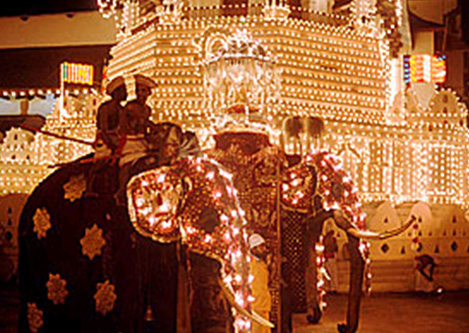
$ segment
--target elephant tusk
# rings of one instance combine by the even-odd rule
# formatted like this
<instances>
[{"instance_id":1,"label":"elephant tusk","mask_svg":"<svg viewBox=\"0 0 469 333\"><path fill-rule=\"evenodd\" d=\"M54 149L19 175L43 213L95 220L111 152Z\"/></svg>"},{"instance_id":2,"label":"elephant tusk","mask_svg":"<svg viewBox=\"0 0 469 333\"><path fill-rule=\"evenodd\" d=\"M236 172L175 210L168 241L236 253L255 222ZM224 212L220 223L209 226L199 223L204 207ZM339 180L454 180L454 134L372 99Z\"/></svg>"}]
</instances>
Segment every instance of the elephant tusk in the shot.
<instances>
[{"instance_id":1,"label":"elephant tusk","mask_svg":"<svg viewBox=\"0 0 469 333\"><path fill-rule=\"evenodd\" d=\"M364 230L360 230L354 227L350 227L345 230L348 234L357 238L369 240L382 240L396 236L400 234L409 228L413 224L416 219L415 215L411 215L409 219L401 226L391 230L379 233L371 231Z\"/></svg>"},{"instance_id":2,"label":"elephant tusk","mask_svg":"<svg viewBox=\"0 0 469 333\"><path fill-rule=\"evenodd\" d=\"M263 326L267 327L274 328L274 325L269 321L262 317L254 311L253 310L249 311L244 308L238 304L235 300L235 297L232 292L221 279L217 279L221 287L222 291L230 304L235 308L237 312L251 320Z\"/></svg>"}]
</instances>

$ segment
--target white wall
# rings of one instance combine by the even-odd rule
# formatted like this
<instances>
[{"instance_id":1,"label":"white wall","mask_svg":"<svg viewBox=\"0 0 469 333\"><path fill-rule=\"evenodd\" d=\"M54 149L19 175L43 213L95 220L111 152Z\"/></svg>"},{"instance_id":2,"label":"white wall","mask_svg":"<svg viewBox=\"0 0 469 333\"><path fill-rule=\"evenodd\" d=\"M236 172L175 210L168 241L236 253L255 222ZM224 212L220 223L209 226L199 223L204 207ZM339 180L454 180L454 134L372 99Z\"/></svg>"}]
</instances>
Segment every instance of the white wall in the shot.
<instances>
[{"instance_id":1,"label":"white wall","mask_svg":"<svg viewBox=\"0 0 469 333\"><path fill-rule=\"evenodd\" d=\"M51 94L47 95L45 99L37 98L32 99L29 106L28 113L30 115L35 114L39 114L45 116L51 113L56 102L55 96ZM20 115L20 100L8 100L0 99L0 115Z\"/></svg>"},{"instance_id":2,"label":"white wall","mask_svg":"<svg viewBox=\"0 0 469 333\"><path fill-rule=\"evenodd\" d=\"M424 203L407 203L395 208L387 201L377 207L364 205L364 210L368 213L367 225L370 230L379 231L390 230L400 225L410 213L420 218L419 229L419 241L422 245L422 249L419 253L411 247L413 234L411 229L396 237L380 241L371 241L370 255L372 268L372 290L380 292L402 292L418 290L423 284L419 274L415 270L416 263L414 257L418 255L429 254L436 260L437 266L434 273L436 284L447 290L469 289L469 220L465 218L463 210L455 205L428 205ZM339 237L337 238L340 251L338 257L339 279L339 290L344 292L348 290L349 263L344 259L343 249L346 239L343 231L338 231Z\"/></svg>"}]
</instances>

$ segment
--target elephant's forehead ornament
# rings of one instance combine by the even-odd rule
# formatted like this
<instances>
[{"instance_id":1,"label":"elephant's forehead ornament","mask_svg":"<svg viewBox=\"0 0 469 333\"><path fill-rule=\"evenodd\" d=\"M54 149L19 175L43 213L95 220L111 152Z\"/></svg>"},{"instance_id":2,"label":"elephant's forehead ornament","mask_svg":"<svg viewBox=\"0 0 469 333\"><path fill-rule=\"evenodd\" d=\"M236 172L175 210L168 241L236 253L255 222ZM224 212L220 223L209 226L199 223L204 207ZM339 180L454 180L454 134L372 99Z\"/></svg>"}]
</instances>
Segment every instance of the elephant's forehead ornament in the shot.
<instances>
[{"instance_id":1,"label":"elephant's forehead ornament","mask_svg":"<svg viewBox=\"0 0 469 333\"><path fill-rule=\"evenodd\" d=\"M163 167L161 168L152 170L139 175L131 180L128 185L129 199L129 211L131 219L136 229L145 236L150 237L159 242L172 242L179 239L179 224L177 215L177 211L182 192L182 186L180 177L172 167Z\"/></svg>"},{"instance_id":2,"label":"elephant's forehead ornament","mask_svg":"<svg viewBox=\"0 0 469 333\"><path fill-rule=\"evenodd\" d=\"M231 175L222 169L214 162L196 158L188 158L174 165L144 172L132 178L128 184L127 189L130 219L138 232L159 242L170 242L179 240L193 252L215 259L221 263L225 282L233 288L238 304L242 306L247 306L248 289L246 281L248 277L247 253L244 212L240 208L236 196L236 190L232 185L230 179Z\"/></svg>"},{"instance_id":3,"label":"elephant's forehead ornament","mask_svg":"<svg viewBox=\"0 0 469 333\"><path fill-rule=\"evenodd\" d=\"M301 163L296 166L290 168L283 174L282 178L281 199L283 204L296 210L306 212L310 207L314 207L314 196L319 196L323 199L321 203L326 210L332 209L342 211L353 224L359 228L364 228L365 215L362 211L358 196L358 189L353 185L352 180L345 172L342 167L340 160L334 155L324 151L314 153L310 154L305 157L305 163Z\"/></svg>"}]
</instances>

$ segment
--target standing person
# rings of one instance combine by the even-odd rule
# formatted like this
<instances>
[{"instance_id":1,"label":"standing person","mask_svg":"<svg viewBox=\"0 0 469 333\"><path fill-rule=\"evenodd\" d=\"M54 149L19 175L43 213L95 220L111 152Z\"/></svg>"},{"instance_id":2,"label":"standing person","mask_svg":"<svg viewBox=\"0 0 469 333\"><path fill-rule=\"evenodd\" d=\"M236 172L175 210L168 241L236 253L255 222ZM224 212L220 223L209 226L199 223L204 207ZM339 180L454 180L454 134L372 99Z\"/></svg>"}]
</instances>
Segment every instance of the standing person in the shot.
<instances>
[{"instance_id":1,"label":"standing person","mask_svg":"<svg viewBox=\"0 0 469 333\"><path fill-rule=\"evenodd\" d=\"M249 239L249 244L251 256L250 265L250 271L253 277L253 280L251 285L252 293L254 300L251 305L253 310L265 319L269 320L269 315L271 308L271 295L268 287L269 281L269 272L266 261L268 253L268 250L264 238L258 234L252 234ZM270 328L258 324L254 322L251 322L251 333L267 333L271 332Z\"/></svg>"},{"instance_id":2,"label":"standing person","mask_svg":"<svg viewBox=\"0 0 469 333\"><path fill-rule=\"evenodd\" d=\"M323 244L324 242L324 249L325 267L329 276L328 291L333 293L337 292L338 288L338 280L337 282L338 277L336 257L338 250L337 241L334 235L334 229L329 229L324 237Z\"/></svg>"}]
</instances>

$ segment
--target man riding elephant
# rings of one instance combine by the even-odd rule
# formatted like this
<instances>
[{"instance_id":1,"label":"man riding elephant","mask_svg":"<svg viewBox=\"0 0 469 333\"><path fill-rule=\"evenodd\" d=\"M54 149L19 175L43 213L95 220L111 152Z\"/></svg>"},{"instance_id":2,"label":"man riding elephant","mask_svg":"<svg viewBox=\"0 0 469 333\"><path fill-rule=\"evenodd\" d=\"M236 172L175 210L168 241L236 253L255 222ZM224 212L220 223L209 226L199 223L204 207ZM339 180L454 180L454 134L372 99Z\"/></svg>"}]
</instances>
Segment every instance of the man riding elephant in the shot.
<instances>
[{"instance_id":1,"label":"man riding elephant","mask_svg":"<svg viewBox=\"0 0 469 333\"><path fill-rule=\"evenodd\" d=\"M93 165L89 175L86 194L90 196L106 193L110 193L116 190L113 187L114 178L110 169L110 165L115 163L117 156L117 150L120 144L120 140L119 127L123 111L122 103L127 99L127 91L124 78L120 76L110 81L106 87L106 94L111 96L111 100L105 102L100 105L97 112L97 132L94 144L95 152ZM100 183L95 182L95 178L109 178Z\"/></svg>"},{"instance_id":2,"label":"man riding elephant","mask_svg":"<svg viewBox=\"0 0 469 333\"><path fill-rule=\"evenodd\" d=\"M124 77L119 76L109 82L106 87L106 94L110 95L112 100L102 103L99 107L97 113L97 137L96 141L102 140L107 147L109 149L113 151L119 146L119 134L118 132L120 123L120 119L123 112L123 107L121 103L127 99L127 92Z\"/></svg>"},{"instance_id":3,"label":"man riding elephant","mask_svg":"<svg viewBox=\"0 0 469 333\"><path fill-rule=\"evenodd\" d=\"M128 102L121 113L119 125L119 131L120 145L118 153L119 155L119 188L116 196L117 204L123 206L126 204L125 195L125 188L127 183L131 176L143 170L146 166L141 163L145 161L150 164L154 164L157 157L156 150L153 149L153 154L149 152L154 148L149 141L150 135L157 127L150 119L151 109L146 103L152 89L156 87L156 83L151 78L138 74L134 76L136 88L136 99ZM143 159L149 155L153 156L149 159Z\"/></svg>"}]
</instances>

